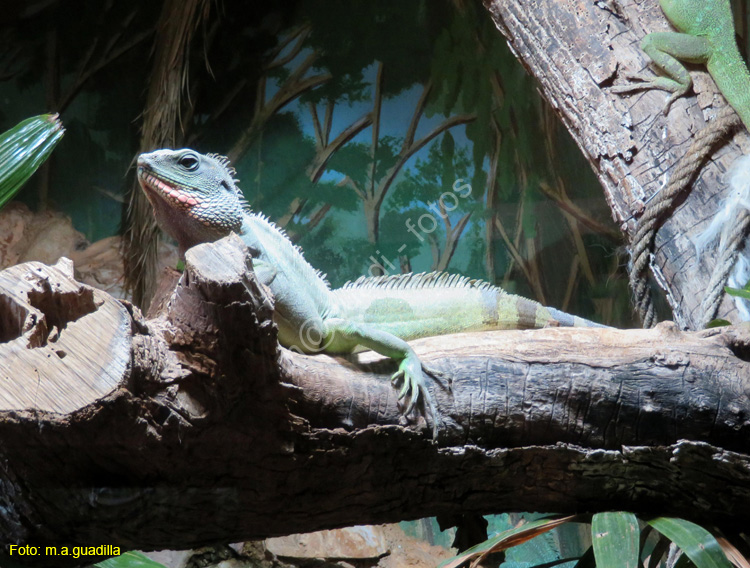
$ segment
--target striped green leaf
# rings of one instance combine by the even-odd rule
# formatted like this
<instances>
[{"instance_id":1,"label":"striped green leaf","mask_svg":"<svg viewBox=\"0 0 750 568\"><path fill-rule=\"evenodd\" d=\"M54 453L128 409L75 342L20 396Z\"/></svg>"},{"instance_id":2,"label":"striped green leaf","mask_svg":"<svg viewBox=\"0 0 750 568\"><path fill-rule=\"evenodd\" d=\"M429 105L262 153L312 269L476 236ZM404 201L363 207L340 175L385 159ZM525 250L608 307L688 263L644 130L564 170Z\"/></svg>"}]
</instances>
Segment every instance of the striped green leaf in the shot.
<instances>
[{"instance_id":1,"label":"striped green leaf","mask_svg":"<svg viewBox=\"0 0 750 568\"><path fill-rule=\"evenodd\" d=\"M150 559L140 552L131 551L95 564L93 568L165 568L163 565Z\"/></svg>"},{"instance_id":2,"label":"striped green leaf","mask_svg":"<svg viewBox=\"0 0 750 568\"><path fill-rule=\"evenodd\" d=\"M0 135L0 208L15 195L37 169L48 157L65 132L57 115L54 115L41 115L27 119Z\"/></svg>"},{"instance_id":3,"label":"striped green leaf","mask_svg":"<svg viewBox=\"0 0 750 568\"><path fill-rule=\"evenodd\" d=\"M639 538L640 532L637 519L632 513L622 512L607 512L593 515L591 527L593 549L597 568L637 568L639 564Z\"/></svg>"},{"instance_id":4,"label":"striped green leaf","mask_svg":"<svg viewBox=\"0 0 750 568\"><path fill-rule=\"evenodd\" d=\"M556 519L539 519L505 531L488 540L483 542L440 564L439 568L458 568L470 562L472 568L476 568L489 554L500 552L523 543L535 537L574 519L574 515Z\"/></svg>"},{"instance_id":5,"label":"striped green leaf","mask_svg":"<svg viewBox=\"0 0 750 568\"><path fill-rule=\"evenodd\" d=\"M697 568L731 568L731 565L716 539L705 529L693 523L680 519L664 517L660 517L647 522L654 528L677 545Z\"/></svg>"}]
</instances>

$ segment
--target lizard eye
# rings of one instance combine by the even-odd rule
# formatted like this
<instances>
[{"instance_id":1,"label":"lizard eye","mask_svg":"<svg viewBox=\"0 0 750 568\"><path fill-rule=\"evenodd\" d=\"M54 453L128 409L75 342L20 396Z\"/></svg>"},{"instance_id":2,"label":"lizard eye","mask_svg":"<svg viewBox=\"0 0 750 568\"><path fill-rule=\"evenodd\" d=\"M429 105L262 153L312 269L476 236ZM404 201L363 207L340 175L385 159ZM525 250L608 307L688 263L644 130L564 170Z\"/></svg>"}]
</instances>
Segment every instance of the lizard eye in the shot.
<instances>
[{"instance_id":1,"label":"lizard eye","mask_svg":"<svg viewBox=\"0 0 750 568\"><path fill-rule=\"evenodd\" d=\"M198 157L192 153L190 154L186 154L179 158L178 163L181 166L190 171L197 170L199 163Z\"/></svg>"}]
</instances>

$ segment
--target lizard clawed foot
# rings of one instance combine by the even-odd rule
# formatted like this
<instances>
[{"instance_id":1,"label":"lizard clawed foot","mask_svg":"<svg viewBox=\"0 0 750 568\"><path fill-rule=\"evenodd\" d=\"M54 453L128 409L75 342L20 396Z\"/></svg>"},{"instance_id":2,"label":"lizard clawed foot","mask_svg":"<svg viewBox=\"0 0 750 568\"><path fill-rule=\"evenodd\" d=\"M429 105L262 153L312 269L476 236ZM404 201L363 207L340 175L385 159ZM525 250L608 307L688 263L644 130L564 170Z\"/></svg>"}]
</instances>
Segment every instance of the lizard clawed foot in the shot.
<instances>
[{"instance_id":1,"label":"lizard clawed foot","mask_svg":"<svg viewBox=\"0 0 750 568\"><path fill-rule=\"evenodd\" d=\"M399 370L391 376L391 381L394 386L400 381L403 381L399 392L398 399L400 401L408 397L408 403L403 413L406 417L413 412L421 400L426 410L425 419L429 417L432 421L433 431L433 438L437 437L438 421L438 415L437 408L430 393L426 388L422 364L416 356L408 356L399 364Z\"/></svg>"},{"instance_id":2,"label":"lizard clawed foot","mask_svg":"<svg viewBox=\"0 0 750 568\"><path fill-rule=\"evenodd\" d=\"M681 89L673 92L668 98L663 109L663 113L665 116L668 114L671 107L674 101L686 94L687 89Z\"/></svg>"},{"instance_id":3,"label":"lizard clawed foot","mask_svg":"<svg viewBox=\"0 0 750 568\"><path fill-rule=\"evenodd\" d=\"M643 90L658 88L655 84L656 77L655 76L642 73L626 73L622 76L631 83L612 86L609 90L614 93L620 94L633 92Z\"/></svg>"},{"instance_id":4,"label":"lizard clawed foot","mask_svg":"<svg viewBox=\"0 0 750 568\"><path fill-rule=\"evenodd\" d=\"M649 90L654 89L666 91L671 93L667 99L662 110L663 114L667 115L674 101L679 98L685 95L690 88L691 84L684 85L672 79L665 77L659 77L638 73L623 75L626 79L633 82L628 84L612 86L609 90L614 93L619 94L629 93L642 90Z\"/></svg>"},{"instance_id":5,"label":"lizard clawed foot","mask_svg":"<svg viewBox=\"0 0 750 568\"><path fill-rule=\"evenodd\" d=\"M424 373L428 375L443 389L451 393L452 391L452 379L450 375L444 372L435 369L422 363L422 369ZM447 382L447 386L444 382L443 381Z\"/></svg>"}]
</instances>

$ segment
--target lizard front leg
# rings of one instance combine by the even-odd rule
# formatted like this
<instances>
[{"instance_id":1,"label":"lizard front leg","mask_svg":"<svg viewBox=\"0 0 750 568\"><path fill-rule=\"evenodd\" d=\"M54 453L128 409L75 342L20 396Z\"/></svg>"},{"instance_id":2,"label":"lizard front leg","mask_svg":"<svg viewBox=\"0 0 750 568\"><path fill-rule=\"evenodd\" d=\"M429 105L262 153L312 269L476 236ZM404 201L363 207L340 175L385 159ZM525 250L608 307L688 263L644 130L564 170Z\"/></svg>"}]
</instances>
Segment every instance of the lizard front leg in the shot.
<instances>
[{"instance_id":1,"label":"lizard front leg","mask_svg":"<svg viewBox=\"0 0 750 568\"><path fill-rule=\"evenodd\" d=\"M397 361L399 365L398 371L392 375L391 380L395 384L401 381L401 388L397 399L402 400L408 396L408 404L404 412L405 416L413 411L421 397L432 418L433 424L433 437L437 432L437 409L429 392L426 388L422 362L407 342L390 333L340 318L325 319L326 335L324 351L331 354L350 353L358 346L362 346Z\"/></svg>"},{"instance_id":2,"label":"lizard front leg","mask_svg":"<svg viewBox=\"0 0 750 568\"><path fill-rule=\"evenodd\" d=\"M682 62L697 63L706 63L712 52L710 44L705 38L677 32L657 32L646 35L641 42L641 47L659 69L667 76L657 77L640 74L631 74L626 77L639 82L612 87L611 91L615 93L626 93L638 90L651 89L658 89L667 91L671 93L665 104L664 114L667 114L673 102L688 91L692 84L692 78Z\"/></svg>"}]
</instances>

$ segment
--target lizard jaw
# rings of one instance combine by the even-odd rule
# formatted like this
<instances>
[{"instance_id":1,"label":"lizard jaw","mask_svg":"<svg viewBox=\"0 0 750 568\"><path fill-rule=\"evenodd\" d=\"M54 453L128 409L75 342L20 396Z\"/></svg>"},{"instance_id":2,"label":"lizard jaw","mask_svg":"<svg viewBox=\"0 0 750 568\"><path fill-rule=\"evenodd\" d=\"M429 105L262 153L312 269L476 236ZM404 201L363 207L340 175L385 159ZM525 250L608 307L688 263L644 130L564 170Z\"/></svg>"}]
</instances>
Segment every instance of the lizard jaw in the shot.
<instances>
[{"instance_id":1,"label":"lizard jaw","mask_svg":"<svg viewBox=\"0 0 750 568\"><path fill-rule=\"evenodd\" d=\"M199 207L203 206L201 201L181 189L166 182L158 178L143 167L139 165L138 172L138 179L142 186L146 191L147 196L153 194L159 198L183 209L189 211L194 207Z\"/></svg>"}]
</instances>

